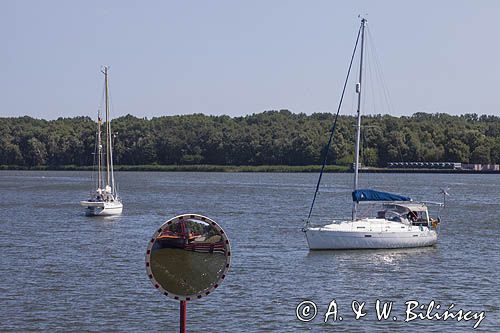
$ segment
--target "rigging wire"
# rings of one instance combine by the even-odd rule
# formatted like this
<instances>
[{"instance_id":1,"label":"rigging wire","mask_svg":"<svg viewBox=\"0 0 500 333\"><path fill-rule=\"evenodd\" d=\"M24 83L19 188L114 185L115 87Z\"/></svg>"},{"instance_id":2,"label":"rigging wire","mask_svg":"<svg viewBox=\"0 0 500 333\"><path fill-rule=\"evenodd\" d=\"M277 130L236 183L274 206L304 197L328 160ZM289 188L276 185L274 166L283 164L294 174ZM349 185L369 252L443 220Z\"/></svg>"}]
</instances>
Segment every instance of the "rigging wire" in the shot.
<instances>
[{"instance_id":1,"label":"rigging wire","mask_svg":"<svg viewBox=\"0 0 500 333\"><path fill-rule=\"evenodd\" d=\"M373 54L373 58L375 63L375 73L380 81L383 95L386 104L388 109L388 114L394 114L394 108L391 101L392 101L391 97L390 92L386 83L385 77L384 77L382 68L375 45L375 41L368 26L367 32L369 37L367 39Z\"/></svg>"},{"instance_id":2,"label":"rigging wire","mask_svg":"<svg viewBox=\"0 0 500 333\"><path fill-rule=\"evenodd\" d=\"M355 44L347 73L337 111L331 131L328 143L325 150L323 162L318 180L312 202L306 222L306 226L308 225L319 189L323 173L327 162L328 154L331 145L337 122L346 89L352 66L360 36L361 32L362 26L358 29L358 32Z\"/></svg>"},{"instance_id":3,"label":"rigging wire","mask_svg":"<svg viewBox=\"0 0 500 333\"><path fill-rule=\"evenodd\" d=\"M91 175L91 183L89 192L92 197L93 191L93 186L97 184L97 179L94 179L95 175L96 163L98 147L97 138L97 131L96 131L94 148L93 159L93 165ZM95 180L95 184L94 182Z\"/></svg>"},{"instance_id":4,"label":"rigging wire","mask_svg":"<svg viewBox=\"0 0 500 333\"><path fill-rule=\"evenodd\" d=\"M118 192L115 182L114 175L113 169L114 171L113 162L113 143L114 135L112 131L111 130L111 114L114 109L113 105L113 101L111 97L109 79L108 80L108 100L109 124L106 126L109 126L110 131L109 135L110 135L109 143L110 147L110 157L111 173L112 193L117 196ZM110 68L108 65L108 69Z\"/></svg>"},{"instance_id":5,"label":"rigging wire","mask_svg":"<svg viewBox=\"0 0 500 333\"><path fill-rule=\"evenodd\" d=\"M395 115L394 108L391 101L392 101L390 91L387 86L383 73L381 64L375 46L374 39L371 35L370 31L368 29L368 34L370 35L370 42L371 42L370 46L373 50L376 67L375 67L378 77L379 81L380 79L383 96L385 98L385 102L387 106L387 113L390 115ZM404 162L403 153L403 148L406 144L405 140L404 133L402 133L401 142L396 146L398 157L400 162Z\"/></svg>"},{"instance_id":6,"label":"rigging wire","mask_svg":"<svg viewBox=\"0 0 500 333\"><path fill-rule=\"evenodd\" d=\"M369 47L365 47L365 53L364 77L365 90L362 99L362 109L365 115L363 123L365 123L367 113L376 114L378 109L377 98L376 89L377 84L375 80L376 76L376 62L373 61L373 47ZM366 165L366 152L368 148L367 143L367 129L374 126L367 125L361 126L360 151L360 165ZM359 176L360 181L362 179L366 186L370 187L369 177L365 176L360 169ZM364 38L370 46L372 46L371 34L369 34ZM369 26L367 23L366 27L368 31ZM366 101L372 102L370 104ZM361 117L363 117L362 113Z\"/></svg>"},{"instance_id":7,"label":"rigging wire","mask_svg":"<svg viewBox=\"0 0 500 333\"><path fill-rule=\"evenodd\" d=\"M95 142L93 158L93 164L91 176L91 185L96 181L97 188L101 188L103 187L101 183L99 183L99 179L94 179L96 171L96 168L100 168L100 165L98 165L98 158L102 159L102 149L99 149L98 135L97 134L99 129L96 129ZM102 109L104 104L105 96L105 83L103 83L103 87L101 90L101 96L98 105L98 110L97 108L98 113L97 126L99 127L101 126L99 122L102 121ZM90 193L92 194L94 193L94 189L91 188Z\"/></svg>"},{"instance_id":8,"label":"rigging wire","mask_svg":"<svg viewBox=\"0 0 500 333\"><path fill-rule=\"evenodd\" d=\"M374 39L368 29L370 47L373 51L373 57L375 61L375 70L376 78L380 83L382 95L383 101L381 99L381 109L385 109L382 105L384 102L387 109L386 114L393 115L395 114L390 93L384 76L380 60L376 51ZM402 149L402 145L397 145L396 150L397 148L397 153L401 162L404 161L403 156ZM402 143L405 143L404 136L402 139Z\"/></svg>"}]
</instances>

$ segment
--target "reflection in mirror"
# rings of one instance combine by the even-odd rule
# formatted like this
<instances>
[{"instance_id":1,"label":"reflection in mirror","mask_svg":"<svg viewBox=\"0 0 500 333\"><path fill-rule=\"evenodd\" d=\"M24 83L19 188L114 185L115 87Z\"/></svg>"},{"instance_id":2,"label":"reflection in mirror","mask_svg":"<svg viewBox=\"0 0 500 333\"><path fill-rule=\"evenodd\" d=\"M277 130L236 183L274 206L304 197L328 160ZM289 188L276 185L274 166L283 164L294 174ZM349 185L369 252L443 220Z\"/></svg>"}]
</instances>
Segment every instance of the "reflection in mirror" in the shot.
<instances>
[{"instance_id":1,"label":"reflection in mirror","mask_svg":"<svg viewBox=\"0 0 500 333\"><path fill-rule=\"evenodd\" d=\"M230 250L228 241L222 229L213 221L201 215L181 215L165 223L156 233L148 249L146 264L151 270L150 277L157 288L161 287L166 295L181 299L199 298L208 294L221 283L229 267Z\"/></svg>"}]
</instances>

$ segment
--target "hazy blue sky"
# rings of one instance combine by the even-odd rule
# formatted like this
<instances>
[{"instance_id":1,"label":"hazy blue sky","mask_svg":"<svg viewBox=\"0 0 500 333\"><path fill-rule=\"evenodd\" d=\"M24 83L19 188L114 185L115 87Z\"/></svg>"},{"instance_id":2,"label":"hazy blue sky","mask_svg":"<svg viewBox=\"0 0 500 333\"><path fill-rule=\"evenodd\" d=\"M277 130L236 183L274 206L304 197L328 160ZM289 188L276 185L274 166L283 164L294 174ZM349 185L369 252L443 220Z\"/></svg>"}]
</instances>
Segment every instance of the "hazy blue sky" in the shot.
<instances>
[{"instance_id":1,"label":"hazy blue sky","mask_svg":"<svg viewBox=\"0 0 500 333\"><path fill-rule=\"evenodd\" d=\"M288 109L294 112L314 113L335 110L359 23L357 15L366 13L393 106L394 115L410 115L416 112L476 113L500 115L500 42L500 1L272 1L185 1L28 1L0 0L0 35L2 43L0 55L0 116L30 116L49 119L86 115L94 117L102 94L101 64L111 65L110 80L114 117L130 114L142 117L193 113L243 115L274 109Z\"/></svg>"}]
</instances>

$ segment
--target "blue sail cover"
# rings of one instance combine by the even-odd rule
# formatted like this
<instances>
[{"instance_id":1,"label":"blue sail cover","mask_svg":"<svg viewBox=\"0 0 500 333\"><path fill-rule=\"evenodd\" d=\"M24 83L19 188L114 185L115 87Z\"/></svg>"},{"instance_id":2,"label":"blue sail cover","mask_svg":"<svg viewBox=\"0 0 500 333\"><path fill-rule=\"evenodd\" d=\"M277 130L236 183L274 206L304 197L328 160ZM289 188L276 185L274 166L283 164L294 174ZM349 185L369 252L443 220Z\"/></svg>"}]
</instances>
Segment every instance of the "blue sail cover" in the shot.
<instances>
[{"instance_id":1,"label":"blue sail cover","mask_svg":"<svg viewBox=\"0 0 500 333\"><path fill-rule=\"evenodd\" d=\"M352 197L354 202L367 201L410 201L413 200L409 197L385 192L377 191L369 189L359 189L352 192Z\"/></svg>"}]
</instances>

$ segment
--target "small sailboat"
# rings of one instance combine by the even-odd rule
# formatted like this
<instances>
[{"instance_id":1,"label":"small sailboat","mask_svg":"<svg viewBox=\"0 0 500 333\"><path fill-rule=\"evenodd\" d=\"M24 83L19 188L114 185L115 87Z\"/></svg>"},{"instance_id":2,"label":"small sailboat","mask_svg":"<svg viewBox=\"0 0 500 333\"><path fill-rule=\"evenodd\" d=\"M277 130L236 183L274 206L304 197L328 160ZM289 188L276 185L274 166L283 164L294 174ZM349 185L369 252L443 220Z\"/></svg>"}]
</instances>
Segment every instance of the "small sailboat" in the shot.
<instances>
[{"instance_id":1,"label":"small sailboat","mask_svg":"<svg viewBox=\"0 0 500 333\"><path fill-rule=\"evenodd\" d=\"M97 166L97 178L94 183L95 187L91 191L89 200L80 201L81 206L85 207L85 212L87 216L94 216L98 215L103 216L117 215L122 213L123 205L117 193L113 169L113 160L112 137L110 118L109 96L108 75L109 67L104 67L102 72L104 74L105 82L105 142L104 147L102 140L102 125L101 110L98 111L96 149L94 164Z\"/></svg>"},{"instance_id":2,"label":"small sailboat","mask_svg":"<svg viewBox=\"0 0 500 333\"><path fill-rule=\"evenodd\" d=\"M349 68L348 77L360 37L361 37L359 68L359 79L356 85L357 101L357 116L354 171L354 188L352 193L353 203L351 220L334 220L324 225L315 225L311 219L311 214L319 187L323 170L326 163L326 154L309 214L303 229L310 250L349 249L377 249L417 247L432 246L437 242L438 234L437 230L440 219L434 219L430 217L426 203L413 201L410 197L371 189L358 189L358 177L360 162L361 102L363 63L363 53L365 34L366 19L362 18L358 36ZM374 217L359 217L359 205L363 202L382 203L382 207L376 210ZM338 115L347 83L346 79L337 115ZM329 142L331 144L336 122L335 119Z\"/></svg>"}]
</instances>

